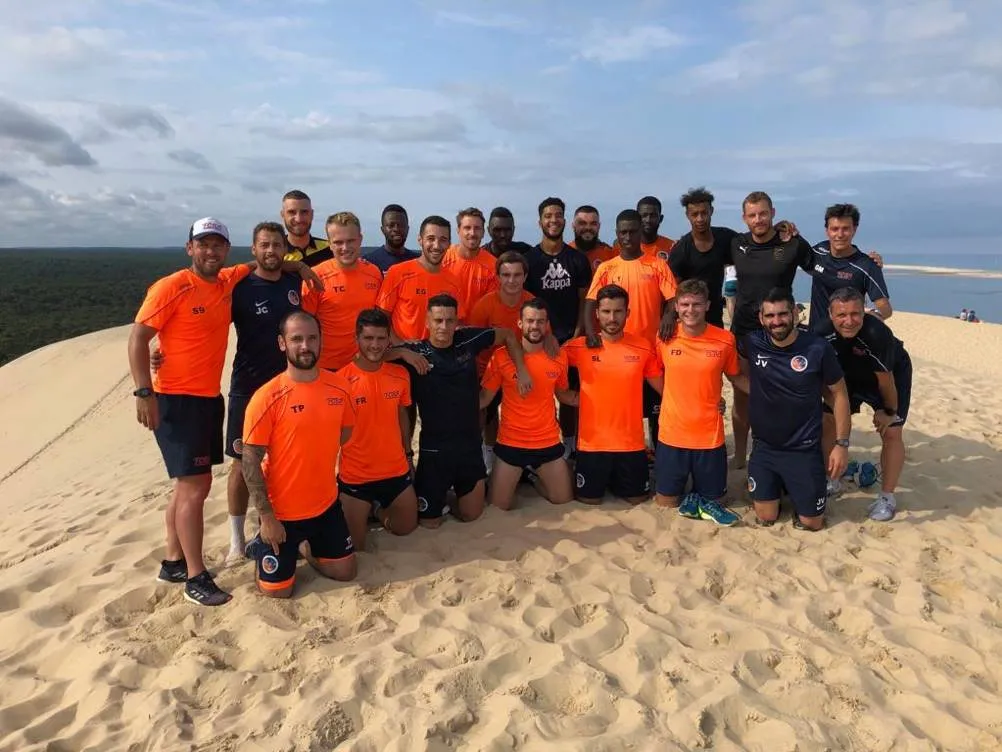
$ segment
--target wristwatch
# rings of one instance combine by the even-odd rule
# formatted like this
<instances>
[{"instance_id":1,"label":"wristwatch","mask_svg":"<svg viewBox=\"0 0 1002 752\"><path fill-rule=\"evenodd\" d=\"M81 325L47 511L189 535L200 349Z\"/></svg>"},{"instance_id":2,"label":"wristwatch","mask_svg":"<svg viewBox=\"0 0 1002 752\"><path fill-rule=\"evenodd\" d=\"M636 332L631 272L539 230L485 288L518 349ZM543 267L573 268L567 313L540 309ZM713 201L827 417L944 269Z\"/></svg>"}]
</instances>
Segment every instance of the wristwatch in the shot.
<instances>
[{"instance_id":1,"label":"wristwatch","mask_svg":"<svg viewBox=\"0 0 1002 752\"><path fill-rule=\"evenodd\" d=\"M153 390L147 387L141 387L143 388L136 389L133 393L134 396L141 398L147 398L153 396Z\"/></svg>"},{"instance_id":2,"label":"wristwatch","mask_svg":"<svg viewBox=\"0 0 1002 752\"><path fill-rule=\"evenodd\" d=\"M888 408L886 407L882 409L884 414L890 417L896 416L897 412L897 408Z\"/></svg>"},{"instance_id":3,"label":"wristwatch","mask_svg":"<svg viewBox=\"0 0 1002 752\"><path fill-rule=\"evenodd\" d=\"M849 448L850 444L849 439L836 439L834 443L837 446L845 448Z\"/></svg>"}]
</instances>

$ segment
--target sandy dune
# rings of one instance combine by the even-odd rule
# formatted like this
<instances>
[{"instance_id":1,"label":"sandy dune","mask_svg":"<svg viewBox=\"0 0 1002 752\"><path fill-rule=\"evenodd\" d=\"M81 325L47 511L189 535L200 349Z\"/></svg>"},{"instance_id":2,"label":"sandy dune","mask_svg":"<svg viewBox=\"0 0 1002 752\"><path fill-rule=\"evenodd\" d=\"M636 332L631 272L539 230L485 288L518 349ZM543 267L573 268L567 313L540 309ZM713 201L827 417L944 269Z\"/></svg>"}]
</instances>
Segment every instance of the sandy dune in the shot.
<instances>
[{"instance_id":1,"label":"sandy dune","mask_svg":"<svg viewBox=\"0 0 1002 752\"><path fill-rule=\"evenodd\" d=\"M849 493L835 504L831 528L819 534L746 526L723 530L648 507L554 508L528 497L520 510L401 539L373 534L355 584L321 581L301 566L296 599L278 604L255 595L250 564L221 569L227 539L224 483L216 482L207 509L207 557L235 601L220 610L199 609L185 602L178 587L155 584L167 482L153 440L134 420L125 356L126 328L101 332L42 349L0 369L0 570L0 750L359 750L693 750L1002 750L1002 410L1002 327L897 313L891 322L918 365L908 461L899 498L905 510L891 525L864 519L869 493ZM854 434L854 458L873 458L876 439L863 419ZM748 515L740 473L730 478L738 510Z\"/></svg>"}]
</instances>

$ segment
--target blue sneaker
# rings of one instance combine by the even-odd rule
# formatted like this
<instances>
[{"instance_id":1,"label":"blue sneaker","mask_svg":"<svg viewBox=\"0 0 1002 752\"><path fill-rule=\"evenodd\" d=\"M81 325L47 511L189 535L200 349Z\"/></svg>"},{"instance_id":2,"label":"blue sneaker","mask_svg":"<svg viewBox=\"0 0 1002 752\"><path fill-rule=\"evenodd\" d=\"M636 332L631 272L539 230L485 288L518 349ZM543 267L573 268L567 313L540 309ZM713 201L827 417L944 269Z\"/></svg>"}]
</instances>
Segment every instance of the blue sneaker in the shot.
<instances>
[{"instance_id":1,"label":"blue sneaker","mask_svg":"<svg viewBox=\"0 0 1002 752\"><path fill-rule=\"evenodd\" d=\"M266 554L271 551L271 547L262 540L259 533L249 541L245 547L244 552L246 558L251 560L258 561Z\"/></svg>"},{"instance_id":2,"label":"blue sneaker","mask_svg":"<svg viewBox=\"0 0 1002 752\"><path fill-rule=\"evenodd\" d=\"M732 526L736 524L740 518L730 510L723 506L718 502L705 499L700 499L699 506L699 516L703 519L710 520L721 526Z\"/></svg>"},{"instance_id":3,"label":"blue sneaker","mask_svg":"<svg viewBox=\"0 0 1002 752\"><path fill-rule=\"evenodd\" d=\"M857 486L862 489L867 488L875 484L880 479L880 472L877 466L869 462L865 462L860 465L857 480Z\"/></svg>"},{"instance_id":4,"label":"blue sneaker","mask_svg":"<svg viewBox=\"0 0 1002 752\"><path fill-rule=\"evenodd\" d=\"M678 510L679 515L685 517L692 519L701 519L700 512L700 507L701 497L695 493L689 493L683 498Z\"/></svg>"},{"instance_id":5,"label":"blue sneaker","mask_svg":"<svg viewBox=\"0 0 1002 752\"><path fill-rule=\"evenodd\" d=\"M859 469L859 463L855 460L850 460L845 471L841 478L850 481L854 481Z\"/></svg>"}]
</instances>

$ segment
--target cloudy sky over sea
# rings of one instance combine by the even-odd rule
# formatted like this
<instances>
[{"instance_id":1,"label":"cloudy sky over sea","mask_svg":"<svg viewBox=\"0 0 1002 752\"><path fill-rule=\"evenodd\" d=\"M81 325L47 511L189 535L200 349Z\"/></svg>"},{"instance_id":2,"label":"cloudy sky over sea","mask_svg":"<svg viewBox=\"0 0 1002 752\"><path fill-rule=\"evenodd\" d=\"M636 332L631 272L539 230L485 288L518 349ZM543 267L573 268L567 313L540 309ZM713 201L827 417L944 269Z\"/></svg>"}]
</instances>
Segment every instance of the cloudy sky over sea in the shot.
<instances>
[{"instance_id":1,"label":"cloudy sky over sea","mask_svg":"<svg viewBox=\"0 0 1002 752\"><path fill-rule=\"evenodd\" d=\"M985 0L743 0L702 3L649 0L600 1L306 0L283 4L259 0L0 0L0 220L3 245L170 245L182 243L191 220L210 213L229 223L239 243L257 220L275 218L282 192L299 187L312 195L318 215L349 208L362 216L369 241L376 242L378 213L386 202L403 203L415 219L432 212L452 216L463 206L510 206L526 240L535 237L535 205L547 194L600 207L606 220L648 192L665 201L667 235L686 230L676 199L687 187L706 184L717 194L720 223L736 224L742 195L759 188L773 194L779 214L796 220L808 238L819 237L824 206L839 201L855 201L864 213L860 237L870 246L898 241L1002 237L1002 4Z\"/></svg>"}]
</instances>

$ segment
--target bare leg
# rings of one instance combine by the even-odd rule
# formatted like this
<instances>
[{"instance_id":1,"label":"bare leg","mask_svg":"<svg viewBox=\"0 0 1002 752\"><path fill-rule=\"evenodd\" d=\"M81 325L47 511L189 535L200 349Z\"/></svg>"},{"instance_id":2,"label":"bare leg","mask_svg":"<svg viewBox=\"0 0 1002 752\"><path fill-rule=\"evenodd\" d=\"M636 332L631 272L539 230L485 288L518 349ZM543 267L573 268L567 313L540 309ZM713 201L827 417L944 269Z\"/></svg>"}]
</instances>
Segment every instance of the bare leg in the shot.
<instances>
[{"instance_id":1,"label":"bare leg","mask_svg":"<svg viewBox=\"0 0 1002 752\"><path fill-rule=\"evenodd\" d=\"M242 473L241 460L234 459L230 464L227 482L227 501L230 524L230 548L227 558L227 563L242 560L246 543L245 525L249 499L249 493Z\"/></svg>"},{"instance_id":2,"label":"bare leg","mask_svg":"<svg viewBox=\"0 0 1002 752\"><path fill-rule=\"evenodd\" d=\"M886 428L882 438L881 464L882 482L882 491L886 493L893 493L897 487L904 464L905 454L902 426Z\"/></svg>"},{"instance_id":3,"label":"bare leg","mask_svg":"<svg viewBox=\"0 0 1002 752\"><path fill-rule=\"evenodd\" d=\"M540 466L536 472L540 480L540 492L550 503L558 505L568 503L574 498L570 469L566 461L562 459L557 459Z\"/></svg>"},{"instance_id":4,"label":"bare leg","mask_svg":"<svg viewBox=\"0 0 1002 752\"><path fill-rule=\"evenodd\" d=\"M739 390L734 390L734 402L732 412L732 423L735 451L731 466L733 470L745 468L747 463L749 426L748 419L748 395Z\"/></svg>"},{"instance_id":5,"label":"bare leg","mask_svg":"<svg viewBox=\"0 0 1002 752\"><path fill-rule=\"evenodd\" d=\"M664 508L678 508L680 504L680 497L676 496L668 496L657 493L655 499L657 506Z\"/></svg>"},{"instance_id":6,"label":"bare leg","mask_svg":"<svg viewBox=\"0 0 1002 752\"><path fill-rule=\"evenodd\" d=\"M204 503L211 486L212 477L210 473L178 478L176 484L174 519L175 530L187 565L188 577L193 578L205 570L202 552L204 529Z\"/></svg>"},{"instance_id":7,"label":"bare leg","mask_svg":"<svg viewBox=\"0 0 1002 752\"><path fill-rule=\"evenodd\" d=\"M490 492L490 504L501 510L508 511L513 507L515 494L522 472L522 468L508 464L495 456L491 477Z\"/></svg>"},{"instance_id":8,"label":"bare leg","mask_svg":"<svg viewBox=\"0 0 1002 752\"><path fill-rule=\"evenodd\" d=\"M376 514L387 531L399 536L407 535L415 530L418 524L417 498L414 488L410 485L396 497L387 509L377 509Z\"/></svg>"},{"instance_id":9,"label":"bare leg","mask_svg":"<svg viewBox=\"0 0 1002 752\"><path fill-rule=\"evenodd\" d=\"M340 496L342 507L355 550L364 551L368 530L368 522L372 505L368 502L346 494L342 492Z\"/></svg>"},{"instance_id":10,"label":"bare leg","mask_svg":"<svg viewBox=\"0 0 1002 752\"><path fill-rule=\"evenodd\" d=\"M483 513L485 505L485 481L480 479L472 491L457 499L457 517L464 522L470 522L479 518Z\"/></svg>"},{"instance_id":11,"label":"bare leg","mask_svg":"<svg viewBox=\"0 0 1002 752\"><path fill-rule=\"evenodd\" d=\"M761 522L769 523L773 523L778 519L779 513L779 499L766 501L753 501L754 510L757 517Z\"/></svg>"}]
</instances>

